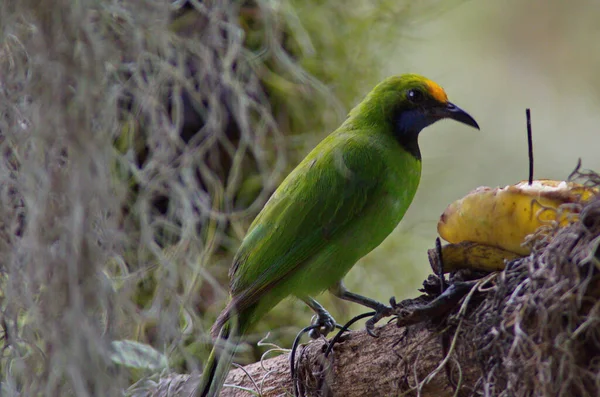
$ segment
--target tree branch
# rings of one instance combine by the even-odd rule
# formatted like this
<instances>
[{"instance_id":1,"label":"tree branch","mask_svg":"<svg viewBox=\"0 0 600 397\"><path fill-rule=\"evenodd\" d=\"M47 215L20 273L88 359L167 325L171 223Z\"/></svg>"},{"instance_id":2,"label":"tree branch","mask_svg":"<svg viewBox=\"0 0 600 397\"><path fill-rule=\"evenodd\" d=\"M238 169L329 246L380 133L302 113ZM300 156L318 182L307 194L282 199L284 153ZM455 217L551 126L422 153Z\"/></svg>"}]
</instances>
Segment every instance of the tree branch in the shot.
<instances>
[{"instance_id":1,"label":"tree branch","mask_svg":"<svg viewBox=\"0 0 600 397\"><path fill-rule=\"evenodd\" d=\"M373 338L363 331L350 333L348 339L335 346L333 355L326 361L333 365L333 372L323 370L325 342L321 340L313 341L300 347L297 355L299 360L298 371L302 386L301 391L307 396L325 395L325 390L329 384L330 396L395 396L411 390L416 396L416 389L426 376L434 372L443 360L442 335L441 331L429 330L423 324L400 329L393 323L380 328L380 338ZM292 384L289 368L289 353L277 357L231 370L226 383L237 387L224 387L220 397L248 397L252 394L242 388L258 391L262 397L292 395ZM458 379L458 373L462 375L462 388L471 388L479 373L473 358L473 351L464 345L455 350L450 362L452 377ZM161 380L155 389L144 396L160 397L190 394L200 378L196 375L175 375ZM446 370L441 370L426 384L421 386L421 396L453 396L454 391L448 379Z\"/></svg>"}]
</instances>

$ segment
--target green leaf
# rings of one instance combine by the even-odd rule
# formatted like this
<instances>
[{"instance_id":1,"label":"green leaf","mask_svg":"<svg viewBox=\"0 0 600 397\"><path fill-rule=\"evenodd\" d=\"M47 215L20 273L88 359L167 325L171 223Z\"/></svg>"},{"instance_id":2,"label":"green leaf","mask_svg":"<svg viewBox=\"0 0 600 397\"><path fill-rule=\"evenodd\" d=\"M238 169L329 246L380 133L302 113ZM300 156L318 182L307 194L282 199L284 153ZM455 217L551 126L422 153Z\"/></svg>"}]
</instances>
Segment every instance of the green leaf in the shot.
<instances>
[{"instance_id":1,"label":"green leaf","mask_svg":"<svg viewBox=\"0 0 600 397\"><path fill-rule=\"evenodd\" d=\"M168 361L166 356L149 345L129 340L124 340L120 341L113 341L112 343L113 351L111 355L111 359L114 363L132 368L154 370L158 370L166 368L168 365Z\"/></svg>"}]
</instances>

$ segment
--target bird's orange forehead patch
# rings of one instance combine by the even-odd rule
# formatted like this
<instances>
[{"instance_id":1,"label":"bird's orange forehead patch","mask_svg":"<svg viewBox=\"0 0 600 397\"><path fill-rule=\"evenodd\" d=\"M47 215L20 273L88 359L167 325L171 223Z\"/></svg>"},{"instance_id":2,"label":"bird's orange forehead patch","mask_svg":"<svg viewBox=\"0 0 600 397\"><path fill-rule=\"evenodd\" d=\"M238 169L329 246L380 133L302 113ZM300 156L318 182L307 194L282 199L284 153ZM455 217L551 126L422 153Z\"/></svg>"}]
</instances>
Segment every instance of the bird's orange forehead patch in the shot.
<instances>
[{"instance_id":1,"label":"bird's orange forehead patch","mask_svg":"<svg viewBox=\"0 0 600 397\"><path fill-rule=\"evenodd\" d=\"M430 80L426 82L427 87L432 97L436 100L441 103L445 103L449 101L446 94L443 88L436 83Z\"/></svg>"}]
</instances>

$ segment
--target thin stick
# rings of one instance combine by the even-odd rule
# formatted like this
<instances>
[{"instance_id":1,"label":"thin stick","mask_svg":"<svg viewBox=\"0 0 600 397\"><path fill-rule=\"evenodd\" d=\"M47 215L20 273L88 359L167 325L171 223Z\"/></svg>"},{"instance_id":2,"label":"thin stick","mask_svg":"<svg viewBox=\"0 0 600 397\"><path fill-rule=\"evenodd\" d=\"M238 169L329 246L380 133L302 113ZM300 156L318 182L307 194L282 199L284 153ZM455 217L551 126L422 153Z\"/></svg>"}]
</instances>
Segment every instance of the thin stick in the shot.
<instances>
[{"instance_id":1,"label":"thin stick","mask_svg":"<svg viewBox=\"0 0 600 397\"><path fill-rule=\"evenodd\" d=\"M309 326L308 326L301 330L297 335L294 341L290 354L290 372L292 380L293 386L293 394L295 397L299 396L298 379L297 379L295 358L296 352L302 336L313 329L317 329L321 326L318 324L314 324Z\"/></svg>"},{"instance_id":2,"label":"thin stick","mask_svg":"<svg viewBox=\"0 0 600 397\"><path fill-rule=\"evenodd\" d=\"M344 332L346 332L352 324L362 319L370 316L374 316L377 312L368 312L356 316L349 321L342 327L341 327L339 332L331 339L326 350L324 354L326 358L330 353L335 345L339 340Z\"/></svg>"},{"instance_id":3,"label":"thin stick","mask_svg":"<svg viewBox=\"0 0 600 397\"><path fill-rule=\"evenodd\" d=\"M294 341L290 354L290 372L293 384L293 393L294 397L298 397L299 395L298 379L296 371L296 366L295 357L298 346L300 342L301 337L306 333L314 329L321 327L321 324L313 324L302 329L297 335ZM364 317L354 318L347 324L343 327L337 324L336 323L336 328L341 329L341 330L331 341L325 354L326 358L330 351L333 348L333 344L338 341L341 336L341 334L347 330L349 326L359 319Z\"/></svg>"},{"instance_id":4,"label":"thin stick","mask_svg":"<svg viewBox=\"0 0 600 397\"><path fill-rule=\"evenodd\" d=\"M533 145L532 138L531 115L530 108L526 108L527 129L528 147L529 169L529 185L532 185L534 172L534 168Z\"/></svg>"},{"instance_id":5,"label":"thin stick","mask_svg":"<svg viewBox=\"0 0 600 397\"><path fill-rule=\"evenodd\" d=\"M446 289L444 271L444 267L442 250L441 241L439 237L437 237L435 242L436 244L436 250L438 258L439 272L438 276L440 280L440 286L441 290L440 294L444 293Z\"/></svg>"}]
</instances>

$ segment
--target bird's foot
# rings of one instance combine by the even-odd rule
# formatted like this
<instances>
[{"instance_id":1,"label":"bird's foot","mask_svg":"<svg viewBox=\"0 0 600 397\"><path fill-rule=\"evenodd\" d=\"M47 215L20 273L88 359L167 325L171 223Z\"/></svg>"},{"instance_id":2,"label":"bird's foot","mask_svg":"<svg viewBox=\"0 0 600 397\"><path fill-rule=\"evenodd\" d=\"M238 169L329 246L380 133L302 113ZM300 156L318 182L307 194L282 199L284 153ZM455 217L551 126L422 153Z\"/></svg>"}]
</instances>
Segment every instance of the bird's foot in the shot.
<instances>
[{"instance_id":1,"label":"bird's foot","mask_svg":"<svg viewBox=\"0 0 600 397\"><path fill-rule=\"evenodd\" d=\"M390 306L380 304L375 307L375 314L368 320L367 320L365 325L366 331L370 336L378 338L379 334L375 329L375 324L383 318L391 316L394 314L394 309L392 308L396 306L395 296L390 299Z\"/></svg>"},{"instance_id":2,"label":"bird's foot","mask_svg":"<svg viewBox=\"0 0 600 397\"><path fill-rule=\"evenodd\" d=\"M311 324L314 325L318 325L318 327L312 329L308 332L309 336L313 339L317 339L321 336L327 336L331 332L336 329L337 324L334 318L329 312L322 308L317 314L312 317Z\"/></svg>"}]
</instances>

